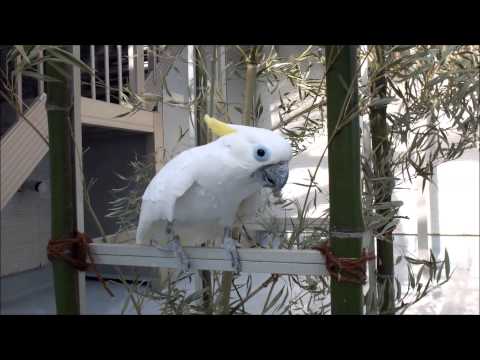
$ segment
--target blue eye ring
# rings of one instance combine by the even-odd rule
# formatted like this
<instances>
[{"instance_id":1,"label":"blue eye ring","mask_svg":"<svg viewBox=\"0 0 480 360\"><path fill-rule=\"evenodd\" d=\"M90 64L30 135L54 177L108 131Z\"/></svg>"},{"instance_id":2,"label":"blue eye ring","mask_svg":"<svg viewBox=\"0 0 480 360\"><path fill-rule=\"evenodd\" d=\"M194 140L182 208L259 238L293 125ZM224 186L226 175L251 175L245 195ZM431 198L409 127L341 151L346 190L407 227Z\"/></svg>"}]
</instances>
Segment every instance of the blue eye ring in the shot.
<instances>
[{"instance_id":1,"label":"blue eye ring","mask_svg":"<svg viewBox=\"0 0 480 360\"><path fill-rule=\"evenodd\" d=\"M266 148L263 146L259 145L255 147L254 152L254 156L257 161L261 161L261 162L269 160L270 156L270 151Z\"/></svg>"}]
</instances>

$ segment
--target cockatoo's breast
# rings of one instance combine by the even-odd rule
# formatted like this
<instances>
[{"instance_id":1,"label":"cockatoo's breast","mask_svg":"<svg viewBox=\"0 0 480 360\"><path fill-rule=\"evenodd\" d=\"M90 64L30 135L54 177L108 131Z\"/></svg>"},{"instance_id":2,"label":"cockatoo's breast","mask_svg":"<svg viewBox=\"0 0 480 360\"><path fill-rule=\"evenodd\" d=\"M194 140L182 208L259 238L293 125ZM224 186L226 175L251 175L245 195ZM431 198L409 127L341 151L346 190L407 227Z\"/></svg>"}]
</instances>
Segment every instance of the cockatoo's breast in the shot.
<instances>
[{"instance_id":1,"label":"cockatoo's breast","mask_svg":"<svg viewBox=\"0 0 480 360\"><path fill-rule=\"evenodd\" d=\"M233 225L238 208L243 200L261 189L262 185L259 181L251 176L251 170L242 168L242 165L232 159L221 143L212 143L199 149L199 155L195 162L195 180L193 184L175 203L174 218L177 223L188 224L198 224L203 223L220 224L224 226L229 226Z\"/></svg>"},{"instance_id":2,"label":"cockatoo's breast","mask_svg":"<svg viewBox=\"0 0 480 360\"><path fill-rule=\"evenodd\" d=\"M219 224L225 226L230 226L234 223L236 213L242 201L252 194L261 189L261 185L251 179L226 179L216 178L216 181L206 182L197 182L182 196L177 201L175 205L174 216L176 223L191 224L206 223Z\"/></svg>"}]
</instances>

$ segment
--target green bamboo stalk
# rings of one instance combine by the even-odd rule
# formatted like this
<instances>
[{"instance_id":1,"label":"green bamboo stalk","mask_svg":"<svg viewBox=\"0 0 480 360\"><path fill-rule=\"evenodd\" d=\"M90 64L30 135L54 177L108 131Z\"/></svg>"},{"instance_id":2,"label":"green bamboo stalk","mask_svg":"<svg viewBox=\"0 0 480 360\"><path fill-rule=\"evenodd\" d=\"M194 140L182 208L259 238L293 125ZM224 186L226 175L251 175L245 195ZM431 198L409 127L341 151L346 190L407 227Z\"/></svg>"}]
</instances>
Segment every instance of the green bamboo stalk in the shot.
<instances>
[{"instance_id":1,"label":"green bamboo stalk","mask_svg":"<svg viewBox=\"0 0 480 360\"><path fill-rule=\"evenodd\" d=\"M216 116L215 111L215 104L216 106L215 98L215 94L217 78L217 61L218 53L217 55L218 50L216 45L213 46L213 51L211 65L211 79L210 84L211 82L210 95L209 114L212 118Z\"/></svg>"},{"instance_id":2,"label":"green bamboo stalk","mask_svg":"<svg viewBox=\"0 0 480 360\"><path fill-rule=\"evenodd\" d=\"M256 50L256 46L253 46L250 52L249 56L246 60L245 87L244 99L243 114L243 121L244 125L251 126L255 126L255 113L254 115L256 92L256 79L257 69Z\"/></svg>"},{"instance_id":3,"label":"green bamboo stalk","mask_svg":"<svg viewBox=\"0 0 480 360\"><path fill-rule=\"evenodd\" d=\"M388 140L387 115L387 105L370 108L370 127L372 146L374 150L374 155L373 170L376 177L393 177L390 158L391 146ZM377 239L377 264L378 282L384 289L383 301L379 309L381 313L389 313L394 307L394 254L392 229L384 234L384 240ZM370 90L373 97L378 98L385 98L387 93L387 82L384 69L385 59L384 46L374 46L374 61L370 63L370 73L374 76L374 81L372 81ZM373 184L375 196L375 203L390 202L392 198L394 183L392 182L388 184L378 182ZM378 210L378 213L382 215L387 210Z\"/></svg>"},{"instance_id":4,"label":"green bamboo stalk","mask_svg":"<svg viewBox=\"0 0 480 360\"><path fill-rule=\"evenodd\" d=\"M76 229L75 184L74 153L74 145L71 132L74 128L71 113L73 105L72 78L65 75L73 73L71 65L57 62L54 67L47 61L45 65L45 75L62 80L58 82L46 82L49 141L51 194L51 233L52 239L60 239L71 236L72 231ZM54 283L57 314L80 314L80 307L78 293L78 275L75 269L62 260L53 260Z\"/></svg>"},{"instance_id":5,"label":"green bamboo stalk","mask_svg":"<svg viewBox=\"0 0 480 360\"><path fill-rule=\"evenodd\" d=\"M195 76L195 80L196 98L198 98L198 102L196 108L196 113L197 145L203 145L209 142L209 132L208 128L202 119L207 112L207 100L204 93L204 89L207 77L205 73L204 52L202 48L196 46Z\"/></svg>"},{"instance_id":6,"label":"green bamboo stalk","mask_svg":"<svg viewBox=\"0 0 480 360\"><path fill-rule=\"evenodd\" d=\"M245 83L244 102L243 107L243 124L249 126L254 126L254 103L256 87L257 59L256 61L256 47L254 46L251 50L249 57L247 60ZM220 310L222 314L226 314L230 313L230 296L233 278L233 272L222 272L222 278L220 296ZM240 238L240 228L233 228L233 238L238 239Z\"/></svg>"},{"instance_id":7,"label":"green bamboo stalk","mask_svg":"<svg viewBox=\"0 0 480 360\"><path fill-rule=\"evenodd\" d=\"M326 46L326 52L328 73L326 82L327 86L328 134L331 139L328 149L330 216L330 232L359 233L364 231L361 202L360 159L360 134L358 113L350 122L340 128L340 124L345 124L344 114L354 111L358 106L358 102L356 70L356 46ZM332 314L363 314L363 304L362 285L345 282L339 282L331 278L331 300ZM359 258L361 254L362 237L339 238L331 235L332 250L336 257ZM349 93L348 86L353 86L353 91Z\"/></svg>"},{"instance_id":8,"label":"green bamboo stalk","mask_svg":"<svg viewBox=\"0 0 480 360\"><path fill-rule=\"evenodd\" d=\"M233 278L233 272L229 271L226 271L222 272L222 278L220 288L220 298L219 303L220 313L223 314L228 314L230 311L230 296Z\"/></svg>"},{"instance_id":9,"label":"green bamboo stalk","mask_svg":"<svg viewBox=\"0 0 480 360\"><path fill-rule=\"evenodd\" d=\"M203 120L202 119L207 112L211 117L213 115L215 104L214 100L215 82L215 71L216 47L214 47L214 57L211 64L211 67L213 75L211 79L211 87L209 95L209 102L207 105L207 99L202 95L196 109L197 116L197 120L196 124L197 128L197 145L204 145L211 141L211 135ZM203 307L207 313L212 313L213 309L213 296L212 275L210 271L206 270L200 270L199 274L202 281L202 288L207 290L203 294L202 298L203 302ZM197 97L199 96L201 87L206 84L208 76L205 69L205 54L199 46L197 49L196 63L196 67L195 71L196 75L196 85Z\"/></svg>"}]
</instances>

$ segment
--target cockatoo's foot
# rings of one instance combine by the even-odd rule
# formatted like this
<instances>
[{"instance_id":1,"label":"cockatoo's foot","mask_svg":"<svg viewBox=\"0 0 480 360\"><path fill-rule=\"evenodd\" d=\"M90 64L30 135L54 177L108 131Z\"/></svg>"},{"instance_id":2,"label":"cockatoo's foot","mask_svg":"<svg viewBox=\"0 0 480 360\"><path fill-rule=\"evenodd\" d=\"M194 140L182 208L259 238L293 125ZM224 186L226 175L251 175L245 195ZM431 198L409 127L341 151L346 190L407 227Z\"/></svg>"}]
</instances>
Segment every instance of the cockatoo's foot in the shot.
<instances>
[{"instance_id":1,"label":"cockatoo's foot","mask_svg":"<svg viewBox=\"0 0 480 360\"><path fill-rule=\"evenodd\" d=\"M229 236L228 236L224 238L224 248L226 252L226 259L231 261L231 263L235 273L238 274L240 273L241 269L240 259L239 254L237 249L237 245L236 241Z\"/></svg>"},{"instance_id":2,"label":"cockatoo's foot","mask_svg":"<svg viewBox=\"0 0 480 360\"><path fill-rule=\"evenodd\" d=\"M177 259L179 265L180 273L189 273L191 264L189 259L180 243L180 241L178 235L174 235L173 239L169 244L171 251L173 251Z\"/></svg>"}]
</instances>

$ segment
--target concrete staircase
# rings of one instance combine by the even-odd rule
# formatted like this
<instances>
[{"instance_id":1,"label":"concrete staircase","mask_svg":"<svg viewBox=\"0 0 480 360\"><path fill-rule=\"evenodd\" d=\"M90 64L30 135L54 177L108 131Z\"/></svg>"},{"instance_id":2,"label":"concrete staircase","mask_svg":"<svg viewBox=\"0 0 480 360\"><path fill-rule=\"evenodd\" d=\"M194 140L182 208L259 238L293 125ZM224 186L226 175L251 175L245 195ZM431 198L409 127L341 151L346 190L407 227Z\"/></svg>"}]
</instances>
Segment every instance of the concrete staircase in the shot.
<instances>
[{"instance_id":1,"label":"concrete staircase","mask_svg":"<svg viewBox=\"0 0 480 360\"><path fill-rule=\"evenodd\" d=\"M48 146L25 120L21 119L11 127L1 139L0 152L0 172L1 176L0 183L0 210L4 207L17 191L48 151ZM46 95L42 94L33 104L25 115L35 127L44 137L48 139L48 129L47 114L45 106L46 102Z\"/></svg>"}]
</instances>

